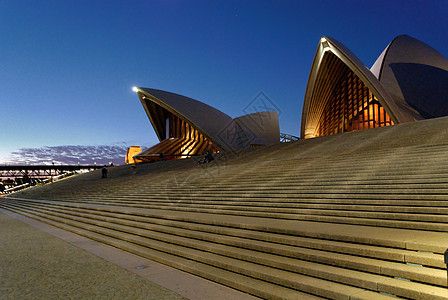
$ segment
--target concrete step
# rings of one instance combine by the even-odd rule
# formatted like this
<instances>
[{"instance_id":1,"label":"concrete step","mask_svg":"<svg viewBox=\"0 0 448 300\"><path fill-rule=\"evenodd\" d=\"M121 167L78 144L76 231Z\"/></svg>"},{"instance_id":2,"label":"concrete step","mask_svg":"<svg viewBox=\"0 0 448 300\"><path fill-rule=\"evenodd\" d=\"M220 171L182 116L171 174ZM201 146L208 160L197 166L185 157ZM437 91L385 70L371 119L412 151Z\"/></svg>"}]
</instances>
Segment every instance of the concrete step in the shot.
<instances>
[{"instance_id":1,"label":"concrete step","mask_svg":"<svg viewBox=\"0 0 448 300\"><path fill-rule=\"evenodd\" d=\"M216 195L217 191L226 196L234 196L247 194L250 195L262 195L267 193L274 194L281 194L294 196L298 193L305 194L316 193L321 194L336 193L379 194L440 194L438 195L448 194L448 188L440 184L418 184L420 185L408 186L403 185L399 186L382 186L378 185L364 186L356 185L348 187L327 186L319 185L298 186L276 185L271 187L267 186L261 187L252 187L248 185L246 189L240 188L219 189L221 187L216 187L207 189L203 189L200 187L183 186L174 187L170 189L161 189L156 192L151 193L149 189L125 194L128 196L150 196L170 193L173 194L179 194L192 191L197 187L197 193L203 195ZM87 196L92 196L91 194Z\"/></svg>"},{"instance_id":2,"label":"concrete step","mask_svg":"<svg viewBox=\"0 0 448 300\"><path fill-rule=\"evenodd\" d=\"M180 193L180 195L174 192L170 193L160 193L136 195L130 195L140 199L151 198L149 199L180 200L184 199L203 200L210 200L217 201L221 200L230 201L234 199L241 201L263 201L263 199L271 199L271 201L331 201L331 199L337 199L349 201L364 200L368 203L368 201L416 201L420 200L423 206L426 201L443 201L447 199L447 195L441 194L429 194L385 193L381 194L337 193L288 193L284 194L280 193L271 194L267 193L257 193L247 194L237 193L226 197L225 194L221 195L216 193L210 194L203 193L199 190L194 189L189 192ZM113 198L114 194L108 195L103 195L96 197L89 195L75 197L64 194L62 191L45 197L33 197L36 199L51 199L55 197L59 199L76 200L90 199ZM123 199L131 196L114 193Z\"/></svg>"},{"instance_id":3,"label":"concrete step","mask_svg":"<svg viewBox=\"0 0 448 300\"><path fill-rule=\"evenodd\" d=\"M360 256L390 260L405 263L409 263L418 264L440 268L445 268L445 266L442 255L404 250L402 249L394 249L364 245L358 245L351 243L346 243L297 237L291 238L270 233L259 233L252 231L240 229L230 229L209 225L188 223L175 221L130 215L120 213L99 211L98 210L93 213L99 218L107 218L137 222L134 226L139 228L139 224L152 224L165 227L165 232L169 232L166 228L173 228L184 230L189 234L193 232L210 233L215 235L219 234L217 238L221 235L225 235L227 239L226 243L230 245L234 245L239 237L262 242L275 242L279 247L279 244L343 253L352 254ZM68 212L73 211L82 214L92 214L89 210L84 208L62 207L57 205L38 203L40 204L27 203L27 207L47 207ZM237 240L233 242L229 242L229 236ZM267 252L275 253L275 249L270 248ZM206 240L213 240L209 235ZM20 201L15 202L20 205Z\"/></svg>"},{"instance_id":4,"label":"concrete step","mask_svg":"<svg viewBox=\"0 0 448 300\"><path fill-rule=\"evenodd\" d=\"M336 279L342 282L346 281L351 285L357 285L363 288L376 290L379 285L382 292L399 292L399 296L415 297L421 295L422 291L426 291L427 287L421 284L409 282L405 284L401 280L347 270L341 270L337 268L301 261L298 265L295 259L276 256L271 254L262 253L211 243L160 234L134 229L133 234L123 234L127 227L119 226L111 226L106 222L100 222L92 225L97 227L92 227L82 218L72 218L70 222L65 218L60 218L64 222L82 228L88 228L92 231L128 241L164 252L169 248L170 253L175 253L181 256L187 256L191 259L205 261L211 265L232 269L237 272L242 272L250 276L255 276L259 278L267 278L274 283L294 288L298 285L297 281L302 281L299 285L302 290L303 280L310 282L316 282L315 278L305 277L297 273L306 273L311 276L319 276L327 280ZM335 286L331 286L331 297L342 296L335 294ZM428 295L434 296L435 289L433 287ZM440 289L441 295L445 295L446 290ZM47 213L40 216L49 217ZM328 296L321 292L320 296ZM275 265L275 269L268 266ZM54 214L53 219L58 218ZM330 282L326 282L327 287Z\"/></svg>"},{"instance_id":5,"label":"concrete step","mask_svg":"<svg viewBox=\"0 0 448 300\"><path fill-rule=\"evenodd\" d=\"M192 178L172 177L165 182L160 182L157 189L165 190L169 187L181 187L184 185L194 188L202 188L200 187L210 188L214 186L225 188L236 189L240 188L245 184L251 187L255 187L260 188L268 186L275 188L277 187L296 188L296 189L314 185L319 186L329 186L347 184L352 187L384 186L384 182L397 184L396 188L400 189L399 182L392 182L398 179L402 181L414 181L413 186L419 185L424 186L433 181L437 181L441 183L448 180L448 173L437 174L432 171L426 175L421 172L414 171L415 175L409 175L393 173L391 177L384 174L374 175L364 173L352 181L347 180L346 171L339 174L332 172L327 176L321 173L319 174L315 173L307 177L302 174L300 175L291 174L287 177L265 176L258 179L254 177L245 179L237 178L223 182L217 182L216 177L202 178L196 182ZM135 189L148 190L144 185L138 188L105 180L101 184L97 183L96 190L115 192L122 189L135 192ZM95 184L90 188L85 186L79 188L78 192L90 193L95 191ZM41 192L54 193L54 189L48 190L40 189ZM56 183L52 187L65 187ZM71 191L76 191L73 185ZM32 188L36 191L39 190Z\"/></svg>"},{"instance_id":6,"label":"concrete step","mask_svg":"<svg viewBox=\"0 0 448 300\"><path fill-rule=\"evenodd\" d=\"M185 197L191 194L214 197L221 195L229 197L236 196L243 196L248 195L258 197L268 196L277 198L280 197L298 197L302 195L313 194L321 195L336 194L350 194L371 195L381 197L386 194L406 196L418 194L423 196L428 195L448 195L448 189L440 187L435 184L427 184L411 185L407 187L404 184L395 188L376 185L366 186L360 186L354 185L349 188L341 186L336 186L330 187L326 185L315 185L311 184L304 186L288 184L281 185L271 182L262 187L258 186L252 186L248 184L246 190L240 187L224 186L216 186L212 188L203 188L200 186L193 186L185 182L170 189L166 188L161 188L153 192L149 189L143 189L139 191L125 189L98 191L99 197L112 196L141 197L145 197L164 196L168 194ZM93 193L88 191L77 194L62 191L60 192L55 191L51 193L38 193L33 194L34 198L38 197L40 198L51 197L58 194L62 197L96 197ZM27 193L22 193L20 196L26 198Z\"/></svg>"},{"instance_id":7,"label":"concrete step","mask_svg":"<svg viewBox=\"0 0 448 300\"><path fill-rule=\"evenodd\" d=\"M295 237L300 236L339 241L346 241L352 243L366 244L421 251L427 251L435 253L444 253L448 242L448 234L444 233L388 228L376 228L368 226L356 226L344 224L321 223L292 220L252 217L232 215L219 215L207 213L188 212L143 208L139 207L113 206L101 204L83 203L74 203L57 201L35 200L30 201L24 199L20 200L16 202L33 203L40 205L52 205L56 207L87 210L98 212L117 213L134 217L151 218L182 222L186 224L204 224L216 226L283 234L289 234Z\"/></svg>"},{"instance_id":8,"label":"concrete step","mask_svg":"<svg viewBox=\"0 0 448 300\"><path fill-rule=\"evenodd\" d=\"M170 181L174 178L185 178L192 181L199 177L198 182L202 182L212 175L220 175L216 173L223 173L224 177L217 182L220 183L225 183L233 180L240 179L246 180L253 179L253 181L278 178L284 178L289 180L297 178L299 179L312 178L320 179L321 177L330 178L334 178L338 180L347 179L347 171L356 176L350 176L350 178L356 181L358 177L367 179L367 175L379 178L386 178L397 179L397 174L412 176L419 176L423 177L429 174L437 174L446 179L446 164L438 162L433 166L420 167L401 165L400 169L396 167L390 168L386 166L377 165L374 167L368 167L359 170L359 163L354 170L353 166L342 168L329 165L320 169L316 169L311 166L296 166L291 170L286 170L278 169L278 171L273 171L273 167L261 169L249 166L245 167L250 171L234 173L230 167L222 166L198 170L183 174L181 173L174 173L167 176L157 176L157 174L147 174L139 176L134 176L135 180L132 185L141 185L140 181L144 181L150 178L156 178L158 182ZM126 182L122 180L122 177L103 179L99 178L78 180L76 176L75 177L54 183L53 186L61 185L59 186L68 185L77 182L87 188L91 184L106 184L111 183L118 184L122 183L123 186L127 186ZM296 176L293 178L289 177L292 175ZM47 186L41 186L42 189Z\"/></svg>"},{"instance_id":9,"label":"concrete step","mask_svg":"<svg viewBox=\"0 0 448 300\"><path fill-rule=\"evenodd\" d=\"M433 299L448 298L444 290L446 274L443 256L448 244L448 187L448 131L439 129L448 127L448 117L424 121L264 147L254 148L244 152L220 153L211 164L197 165L194 159L139 165L135 171L128 166L110 168L108 180L102 180L99 171L19 192L14 197L46 200L0 199L1 205L83 233L94 238L185 268L193 266L195 274L204 272L213 277L214 267L223 272L221 282L232 281L231 286L238 286L238 280L231 279L236 273L242 283L248 278L256 284L263 282L284 289L272 294L265 285L255 288L261 298L281 298L282 290L289 298L298 298L296 290L327 298L375 299L381 295L378 291L412 299ZM243 289L252 289L248 283Z\"/></svg>"},{"instance_id":10,"label":"concrete step","mask_svg":"<svg viewBox=\"0 0 448 300\"><path fill-rule=\"evenodd\" d=\"M263 296L257 291L264 290L271 291L266 298L279 299L296 299L308 294L299 293L293 289L299 289L321 297L336 299L374 299L390 298L379 293L299 274L270 267L225 257L208 252L182 247L168 243L146 239L122 232L104 228L89 226L84 223L49 216L27 213L46 221L50 220L52 224L99 241L118 247L122 249L181 269L206 278L231 286L236 280L241 291L250 292L242 289L241 284L237 280L242 278L244 283L249 278L255 278L255 282L271 286L276 285L275 291L280 289L280 293L274 295L272 289L262 288L257 285L252 293L258 296ZM221 277L221 271L215 272L216 269L227 271L229 277L236 273L240 275L238 279L232 278L230 282L223 283ZM440 299L438 294L433 294L431 299ZM208 273L202 272L203 268L208 269L214 268ZM413 294L408 288L406 293ZM399 291L396 286L393 291ZM184 262L179 265L179 261Z\"/></svg>"},{"instance_id":11,"label":"concrete step","mask_svg":"<svg viewBox=\"0 0 448 300\"><path fill-rule=\"evenodd\" d=\"M443 222L446 216L434 215L426 216L427 221L420 221L419 216L415 215L413 219L411 214L408 220L406 214L402 214L402 220L393 216L389 216L391 219L386 219L387 215L383 213L357 212L335 211L328 210L324 211L312 210L306 212L313 214L308 214L302 211L289 209L284 212L275 212L275 209L268 209L264 211L249 208L245 210L240 207L226 208L221 207L203 208L199 207L183 206L175 202L164 205L152 205L146 204L126 205L132 207L178 211L207 213L229 215L249 216L258 217L296 220L320 222L330 223L351 224L355 224L368 226L389 227L396 228L441 231L448 231L448 223ZM119 203L107 202L108 205L123 205L123 203ZM91 203L96 203L101 204L101 202L89 201ZM422 215L421 219L424 219L425 215Z\"/></svg>"},{"instance_id":12,"label":"concrete step","mask_svg":"<svg viewBox=\"0 0 448 300\"><path fill-rule=\"evenodd\" d=\"M442 196L435 195L431 196L421 197L426 199L420 199L414 195L407 197L386 197L382 198L365 196L366 197L344 197L344 195L326 195L326 197L319 197L316 195L300 195L303 197L277 197L273 198L263 197L249 197L245 196L231 197L205 197L193 194L182 198L169 195L143 198L145 197L130 198L123 196L94 198L88 197L78 200L75 198L64 198L60 197L60 199L68 202L90 202L92 201L106 203L119 203L123 205L130 204L145 205L145 202L149 204L152 202L161 204L165 203L173 205L179 203L194 204L192 203L206 204L211 203L219 205L224 205L228 203L232 205L244 206L246 202L250 206L271 206L270 202L278 202L278 204L272 204L273 207L303 207L307 205L313 206L319 208L313 204L330 205L339 205L343 207L348 204L347 208L351 206L365 207L376 205L386 207L382 210L387 210L389 206L407 207L414 206L416 211L420 207L424 207L436 211L440 208L442 212L446 204ZM437 204L439 207L433 207Z\"/></svg>"},{"instance_id":13,"label":"concrete step","mask_svg":"<svg viewBox=\"0 0 448 300\"><path fill-rule=\"evenodd\" d=\"M266 245L261 249L254 245L258 244L247 240L238 244L238 248L232 256L235 256L242 252L240 248L250 248L250 250L254 250L271 253L276 253L276 248L279 247L285 251L289 250L291 254L290 257L308 260L356 270L366 271L372 273L405 278L441 286L445 286L446 282L446 270L425 269L414 266L381 261L353 256L332 253L306 249L297 249L297 247L292 247L276 245ZM190 238L193 236L189 231L176 228L176 230L163 230L166 228L160 225L154 226L143 226L140 221L124 221L120 218L100 217L94 214L79 213L56 209L48 208L39 212L54 213L59 217L71 215L76 218L73 220L80 220L75 217L82 218L84 222L106 227L113 223L126 226L112 229L133 233L134 228L142 228L151 232L144 235L144 236L163 241L173 240L171 243L178 243L181 235ZM228 239L214 234L213 235L201 233L192 238L207 241L212 241L224 245L230 245ZM198 240L187 246L189 247L197 247ZM163 232L161 237L152 232ZM205 245L201 245L199 249L206 249ZM211 243L207 248L214 247ZM247 244L251 242L252 248ZM229 256L226 252L221 254ZM174 239L170 236L177 236ZM34 209L39 211L39 207ZM99 223L91 220L99 221Z\"/></svg>"},{"instance_id":14,"label":"concrete step","mask_svg":"<svg viewBox=\"0 0 448 300\"><path fill-rule=\"evenodd\" d=\"M279 191L292 192L296 192L307 188L334 189L349 190L353 189L390 190L394 189L399 190L410 190L414 189L418 190L425 189L446 189L446 185L447 179L441 178L424 178L416 180L393 180L393 179L369 181L355 181L339 180L326 181L306 180L282 181L280 185L276 180L272 180L271 186L268 182L253 182L246 188L229 184L220 184L215 186L201 185L195 184L189 187L179 186L174 187L175 191L187 190L193 188L201 189L205 192L218 190L223 192L238 191L242 191L246 193L253 189L257 191L270 191L271 193ZM128 195L144 193L145 192L151 192L145 188L134 188L129 190ZM155 192L161 193L172 192L173 188L160 187Z\"/></svg>"},{"instance_id":15,"label":"concrete step","mask_svg":"<svg viewBox=\"0 0 448 300\"><path fill-rule=\"evenodd\" d=\"M381 167L364 169L360 170L351 168L332 168L328 166L323 170L315 170L308 168L305 171L300 168L290 171L281 170L278 174L271 171L252 170L251 173L241 174L235 173L231 170L228 171L223 168L218 167L188 174L176 174L163 178L156 176L142 176L141 180L144 182L151 179L157 180L158 186L163 187L163 183L168 183L174 180L179 182L188 181L195 185L214 182L219 185L228 185L236 183L240 180L254 184L278 180L285 181L285 183L299 183L303 181L313 181L317 182L336 181L345 181L349 183L361 181L367 184L378 181L403 179L408 180L413 180L423 179L436 180L440 177L446 180L448 167L441 167L415 168L409 166L405 169L400 170L395 168L389 170ZM97 179L78 181L76 177L53 183L51 186L56 187L63 186L67 187L74 184L79 184L83 189L92 190L96 187L102 189L110 189L116 185L126 187L141 188L145 186L138 182L137 186L126 183L119 178L109 178L105 180ZM47 185L36 187L42 190L53 190ZM223 179L216 180L218 176L223 176ZM347 174L352 174L348 178Z\"/></svg>"},{"instance_id":16,"label":"concrete step","mask_svg":"<svg viewBox=\"0 0 448 300\"><path fill-rule=\"evenodd\" d=\"M269 218L262 218L232 215L223 215L208 213L189 212L155 209L150 209L138 207L114 206L99 204L84 203L80 204L67 202L36 200L37 203L44 203L57 204L64 207L81 208L96 211L117 212L129 214L136 216L159 218L182 221L188 223L202 223L235 228L241 228L267 232L273 232L283 234L290 234L294 236L302 236L320 238L331 240L348 241L371 245L371 244L391 247L416 250L433 252L434 253L444 253L448 242L448 233L411 230L388 228L378 228L367 226L358 226L343 224L321 223L296 220L292 220Z\"/></svg>"},{"instance_id":17,"label":"concrete step","mask_svg":"<svg viewBox=\"0 0 448 300\"><path fill-rule=\"evenodd\" d=\"M377 219L381 219L402 220L424 222L448 223L448 217L446 213L447 208L430 208L431 211L436 210L435 213L426 211L420 208L412 207L413 214L410 209L402 211L402 207L392 207L388 206L382 207L350 206L348 205L344 206L340 205L336 206L324 205L320 205L321 207L314 207L302 208L297 205L281 205L281 203L275 203L275 205L261 205L257 202L251 202L244 205L240 203L236 205L233 203L228 204L222 203L214 203L208 204L185 202L176 202L176 207L212 209L224 209L236 211L246 211L271 213L302 214L325 215ZM173 203L144 201L144 203L134 202L129 204L144 205L149 208L154 207L172 206Z\"/></svg>"},{"instance_id":18,"label":"concrete step","mask_svg":"<svg viewBox=\"0 0 448 300\"><path fill-rule=\"evenodd\" d=\"M348 200L342 201L329 199L331 200L305 201L308 199L283 199L273 202L271 198L264 198L244 199L240 198L222 199L223 200L205 198L200 200L195 200L195 196L188 200L177 199L176 204L181 206L190 205L205 205L219 207L221 206L226 207L231 206L242 207L259 208L308 209L316 209L373 212L390 212L412 214L412 213L442 215L448 214L448 201L410 201L400 200L392 202L379 200L371 201L359 200L361 201ZM98 203L114 203L122 205L145 205L162 204L167 203L167 197L153 198L132 197L124 196L114 196L112 197L84 197L83 201L90 202L95 201ZM75 198L65 198L64 201L75 201Z\"/></svg>"},{"instance_id":19,"label":"concrete step","mask_svg":"<svg viewBox=\"0 0 448 300\"><path fill-rule=\"evenodd\" d=\"M152 208L163 208L168 205L168 209L180 209L184 208L201 209L214 209L239 211L262 212L276 214L306 214L336 216L340 216L358 218L383 219L423 222L448 223L448 218L446 215L448 208L418 207L383 206L353 205L335 205L327 204L313 205L297 203L265 202L229 202L222 201L218 202L188 201L189 202L175 201L176 208L171 208L174 203L167 201L153 201L149 200L141 201L127 201L121 198L111 199L109 197L105 203ZM91 199L90 203L101 203L101 201L95 199Z\"/></svg>"}]
</instances>

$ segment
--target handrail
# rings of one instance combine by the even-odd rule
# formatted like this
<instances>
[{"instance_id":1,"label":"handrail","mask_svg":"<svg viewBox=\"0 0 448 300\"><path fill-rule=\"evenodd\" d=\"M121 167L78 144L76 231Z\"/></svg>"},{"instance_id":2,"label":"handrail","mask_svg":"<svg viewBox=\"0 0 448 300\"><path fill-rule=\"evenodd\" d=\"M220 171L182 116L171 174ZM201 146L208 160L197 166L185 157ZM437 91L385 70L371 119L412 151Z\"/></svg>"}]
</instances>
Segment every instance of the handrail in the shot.
<instances>
[{"instance_id":1,"label":"handrail","mask_svg":"<svg viewBox=\"0 0 448 300\"><path fill-rule=\"evenodd\" d=\"M23 184L9 188L4 190L3 193L7 194L8 193L12 193L12 192L20 190L30 186L30 183L27 183Z\"/></svg>"}]
</instances>

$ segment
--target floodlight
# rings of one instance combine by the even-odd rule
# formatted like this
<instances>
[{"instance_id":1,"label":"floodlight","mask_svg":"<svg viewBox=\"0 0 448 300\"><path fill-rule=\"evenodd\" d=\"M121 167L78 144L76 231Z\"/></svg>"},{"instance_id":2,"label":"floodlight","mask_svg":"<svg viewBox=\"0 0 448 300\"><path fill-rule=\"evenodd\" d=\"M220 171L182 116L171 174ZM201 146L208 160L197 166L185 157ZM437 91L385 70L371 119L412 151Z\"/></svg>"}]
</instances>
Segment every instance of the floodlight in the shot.
<instances>
[{"instance_id":1,"label":"floodlight","mask_svg":"<svg viewBox=\"0 0 448 300\"><path fill-rule=\"evenodd\" d=\"M134 86L132 89L134 92L138 92L138 88Z\"/></svg>"},{"instance_id":2,"label":"floodlight","mask_svg":"<svg viewBox=\"0 0 448 300\"><path fill-rule=\"evenodd\" d=\"M326 51L330 49L330 47L329 42L325 39L324 38L322 42L323 50Z\"/></svg>"}]
</instances>

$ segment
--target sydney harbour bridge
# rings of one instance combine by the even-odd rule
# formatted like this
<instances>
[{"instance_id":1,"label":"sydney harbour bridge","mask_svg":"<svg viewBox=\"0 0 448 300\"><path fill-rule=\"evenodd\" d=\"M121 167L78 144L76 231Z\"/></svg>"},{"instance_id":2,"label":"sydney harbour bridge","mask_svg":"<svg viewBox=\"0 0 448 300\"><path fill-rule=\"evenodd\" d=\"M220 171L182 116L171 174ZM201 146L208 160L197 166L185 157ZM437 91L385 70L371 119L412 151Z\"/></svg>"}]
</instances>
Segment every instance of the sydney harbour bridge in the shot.
<instances>
[{"instance_id":1,"label":"sydney harbour bridge","mask_svg":"<svg viewBox=\"0 0 448 300\"><path fill-rule=\"evenodd\" d=\"M89 171L101 168L101 165L0 165L0 178L22 178L26 177L30 178L39 179L49 178L71 172L78 171Z\"/></svg>"}]
</instances>

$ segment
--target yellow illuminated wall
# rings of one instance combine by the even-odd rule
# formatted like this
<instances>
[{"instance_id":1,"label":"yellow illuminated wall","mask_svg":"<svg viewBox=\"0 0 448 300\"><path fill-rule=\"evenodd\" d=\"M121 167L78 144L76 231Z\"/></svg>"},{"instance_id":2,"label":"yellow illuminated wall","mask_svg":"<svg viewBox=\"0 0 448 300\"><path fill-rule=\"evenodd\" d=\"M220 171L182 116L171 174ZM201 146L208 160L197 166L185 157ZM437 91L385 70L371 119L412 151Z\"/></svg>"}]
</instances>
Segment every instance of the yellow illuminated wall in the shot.
<instances>
[{"instance_id":1,"label":"yellow illuminated wall","mask_svg":"<svg viewBox=\"0 0 448 300\"><path fill-rule=\"evenodd\" d=\"M142 152L141 147L139 146L131 146L127 151L125 159L125 163L128 164L132 164L140 162L140 160L136 160L132 157L135 156L137 154Z\"/></svg>"},{"instance_id":2,"label":"yellow illuminated wall","mask_svg":"<svg viewBox=\"0 0 448 300\"><path fill-rule=\"evenodd\" d=\"M218 148L209 140L202 134L198 130L194 129L191 125L172 114L169 117L169 138L178 138L184 140L184 143L178 148L172 151L172 154L178 155L181 158L197 154L201 154L206 151L209 151L213 153L218 152Z\"/></svg>"},{"instance_id":3,"label":"yellow illuminated wall","mask_svg":"<svg viewBox=\"0 0 448 300\"><path fill-rule=\"evenodd\" d=\"M202 154L207 151L214 153L220 152L219 150L213 143L197 130L190 125L189 123L166 110L155 106L153 118L157 120L156 127L159 132L159 136L162 137L161 142L146 150L139 155L138 159L142 161L158 161L162 152L164 160L180 159Z\"/></svg>"},{"instance_id":4,"label":"yellow illuminated wall","mask_svg":"<svg viewBox=\"0 0 448 300\"><path fill-rule=\"evenodd\" d=\"M394 124L392 120L373 94L357 75L352 71L332 53L327 52L324 57L323 71L320 75L318 87L313 95L313 104L314 113L317 117L317 123L314 134L315 137L335 134L339 133L393 125Z\"/></svg>"}]
</instances>

